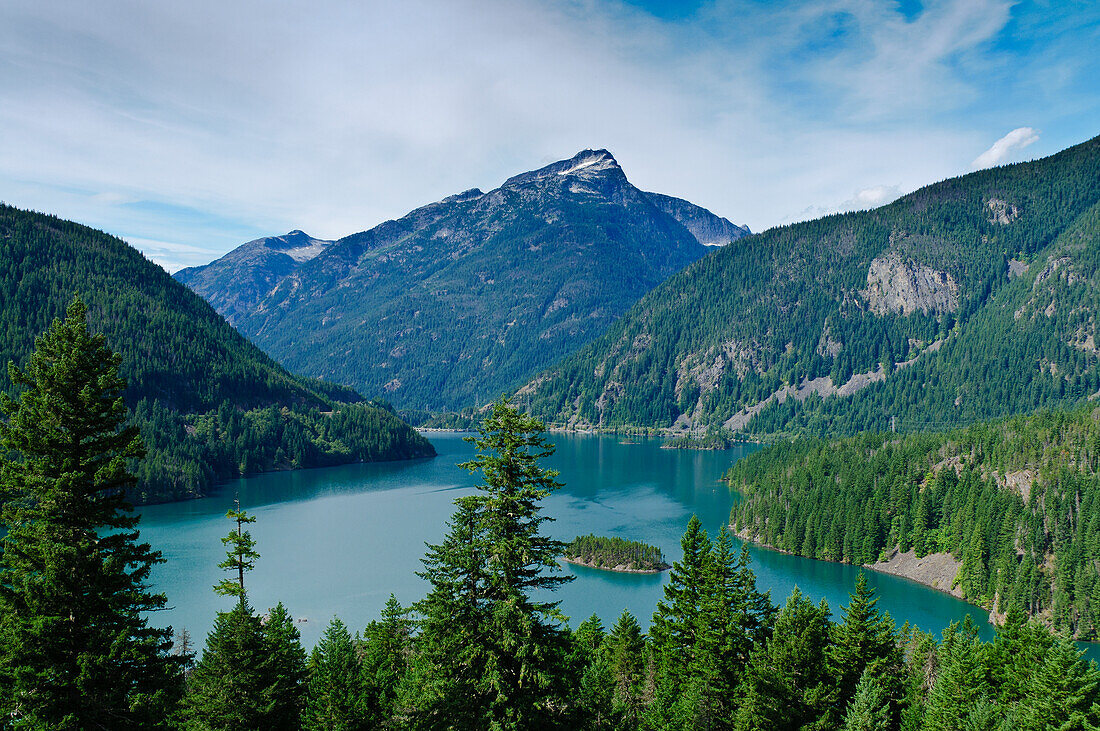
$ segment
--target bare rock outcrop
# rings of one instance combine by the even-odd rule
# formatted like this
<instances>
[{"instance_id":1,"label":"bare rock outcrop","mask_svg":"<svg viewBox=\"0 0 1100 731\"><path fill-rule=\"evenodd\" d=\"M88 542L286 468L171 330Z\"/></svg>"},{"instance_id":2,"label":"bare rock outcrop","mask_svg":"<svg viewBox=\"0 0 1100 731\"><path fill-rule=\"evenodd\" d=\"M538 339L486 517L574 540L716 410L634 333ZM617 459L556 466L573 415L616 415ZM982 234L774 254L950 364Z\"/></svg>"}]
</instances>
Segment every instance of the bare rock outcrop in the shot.
<instances>
[{"instance_id":1,"label":"bare rock outcrop","mask_svg":"<svg viewBox=\"0 0 1100 731\"><path fill-rule=\"evenodd\" d=\"M861 293L871 311L880 315L896 312L907 315L919 310L926 314L932 313L941 314L957 310L959 305L959 286L950 274L910 260L904 260L894 252L872 260L867 276L867 286Z\"/></svg>"}]
</instances>

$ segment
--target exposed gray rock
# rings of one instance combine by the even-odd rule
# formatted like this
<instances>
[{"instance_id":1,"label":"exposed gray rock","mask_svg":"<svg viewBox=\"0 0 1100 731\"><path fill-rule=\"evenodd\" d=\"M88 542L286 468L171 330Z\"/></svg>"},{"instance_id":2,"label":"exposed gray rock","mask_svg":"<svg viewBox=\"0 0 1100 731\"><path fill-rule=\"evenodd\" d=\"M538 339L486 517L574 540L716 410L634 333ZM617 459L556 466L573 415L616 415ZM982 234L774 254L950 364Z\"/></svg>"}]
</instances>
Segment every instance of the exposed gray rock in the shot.
<instances>
[{"instance_id":1,"label":"exposed gray rock","mask_svg":"<svg viewBox=\"0 0 1100 731\"><path fill-rule=\"evenodd\" d=\"M992 224L1009 225L1019 217L1019 209L1014 205L1000 199L993 198L988 201L986 205L989 211L990 216L987 221Z\"/></svg>"},{"instance_id":2,"label":"exposed gray rock","mask_svg":"<svg viewBox=\"0 0 1100 731\"><path fill-rule=\"evenodd\" d=\"M882 315L892 312L910 314L918 310L926 314L932 313L941 314L957 310L959 303L959 287L950 274L910 260L902 260L895 252L871 261L867 277L867 287L861 294L872 312Z\"/></svg>"}]
</instances>

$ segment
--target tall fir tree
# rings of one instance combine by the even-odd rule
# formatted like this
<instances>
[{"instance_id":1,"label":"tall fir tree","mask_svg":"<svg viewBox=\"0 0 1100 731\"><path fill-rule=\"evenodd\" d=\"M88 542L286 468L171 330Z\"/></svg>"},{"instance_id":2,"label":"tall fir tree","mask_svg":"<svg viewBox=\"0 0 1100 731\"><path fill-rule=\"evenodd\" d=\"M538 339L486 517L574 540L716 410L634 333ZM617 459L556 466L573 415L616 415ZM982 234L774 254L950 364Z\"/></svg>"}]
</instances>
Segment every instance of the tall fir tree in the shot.
<instances>
[{"instance_id":1,"label":"tall fir tree","mask_svg":"<svg viewBox=\"0 0 1100 731\"><path fill-rule=\"evenodd\" d=\"M615 685L612 700L612 709L625 728L636 728L647 701L647 656L645 638L635 617L624 609L606 640L611 671Z\"/></svg>"},{"instance_id":2,"label":"tall fir tree","mask_svg":"<svg viewBox=\"0 0 1100 731\"><path fill-rule=\"evenodd\" d=\"M239 500L235 509L228 510L226 517L236 523L236 528L221 539L223 545L229 546L224 560L218 564L219 568L236 574L235 578L222 579L214 588L215 592L222 595L242 598L246 595L245 582L245 574L254 568L255 562L259 557L259 553L255 550L255 542L250 532L244 529L244 525L254 523L257 518L240 509Z\"/></svg>"},{"instance_id":3,"label":"tall fir tree","mask_svg":"<svg viewBox=\"0 0 1100 731\"><path fill-rule=\"evenodd\" d=\"M987 659L987 646L979 641L976 628L968 618L962 623L954 623L944 631L944 639L939 649L939 670L929 695L925 713L923 728L929 731L951 731L965 729L969 715L990 698L989 669Z\"/></svg>"},{"instance_id":4,"label":"tall fir tree","mask_svg":"<svg viewBox=\"0 0 1100 731\"><path fill-rule=\"evenodd\" d=\"M697 652L700 648L701 633L706 624L702 617L703 606L708 595L709 582L713 575L711 543L698 517L693 515L681 540L683 555L671 568L668 582L664 589L664 599L659 601L650 627L656 666L656 680L655 699L650 708L651 724L666 727L678 727L688 722L688 718L677 718L677 714L682 712L682 699Z\"/></svg>"},{"instance_id":5,"label":"tall fir tree","mask_svg":"<svg viewBox=\"0 0 1100 731\"><path fill-rule=\"evenodd\" d=\"M183 728L187 731L253 731L266 727L272 710L270 656L261 620L254 612L246 597L241 597L231 611L218 613L201 657L188 679L188 691L182 708Z\"/></svg>"},{"instance_id":6,"label":"tall fir tree","mask_svg":"<svg viewBox=\"0 0 1100 731\"><path fill-rule=\"evenodd\" d=\"M119 375L120 357L109 349L103 336L88 332L85 305L77 298L35 343L35 349L22 370L9 362L9 374L14 387L22 390L17 400L0 393L0 487L5 535L0 546L0 713L15 728L94 729L159 728L179 693L184 658L170 654L171 630L151 627L146 614L165 608L166 596L149 591L150 569L164 559L140 540L135 517L124 493L136 483L126 464L144 454L136 428L125 426L124 382Z\"/></svg>"},{"instance_id":7,"label":"tall fir tree","mask_svg":"<svg viewBox=\"0 0 1100 731\"><path fill-rule=\"evenodd\" d=\"M844 622L834 625L829 655L830 670L835 680L834 714L841 719L855 694L856 687L865 670L869 668L878 676L891 701L893 721L900 717L900 705L903 694L902 657L894 625L890 617L879 612L876 607L878 600L868 583L865 573L860 571L848 606L843 608L845 615Z\"/></svg>"},{"instance_id":8,"label":"tall fir tree","mask_svg":"<svg viewBox=\"0 0 1100 731\"><path fill-rule=\"evenodd\" d=\"M456 500L458 508L444 543L430 548L422 575L432 584L431 592L416 608L423 617L420 640L429 688L419 713L419 723L433 729L467 724L492 729L552 727L562 722L565 667L570 639L557 603L535 598L538 593L554 589L572 578L557 574L564 544L542 534L542 525L551 519L541 514L541 501L559 486L556 473L539 464L554 452L540 422L520 412L501 398L475 436L469 439L478 450L474 459L459 466L482 476L478 494Z\"/></svg>"},{"instance_id":9,"label":"tall fir tree","mask_svg":"<svg viewBox=\"0 0 1100 731\"><path fill-rule=\"evenodd\" d=\"M300 725L305 675L305 657L293 619L281 602L263 618L255 613L244 590L244 573L252 569L258 556L253 538L241 527L255 520L238 507L225 516L237 524L222 542L227 546L226 559L218 566L237 575L214 586L215 593L237 599L233 610L218 613L201 657L188 679L187 693L182 708L183 727L189 731L242 731L259 728L277 730L297 729Z\"/></svg>"},{"instance_id":10,"label":"tall fir tree","mask_svg":"<svg viewBox=\"0 0 1100 731\"><path fill-rule=\"evenodd\" d=\"M828 713L834 683L828 665L828 654L830 643L830 611L826 602L816 606L796 588L776 617L772 631L767 640L754 645L742 689L742 704L737 713L737 728L746 731L793 731L806 728L817 728Z\"/></svg>"},{"instance_id":11,"label":"tall fir tree","mask_svg":"<svg viewBox=\"0 0 1100 731\"><path fill-rule=\"evenodd\" d=\"M854 696L845 715L842 731L890 731L894 728L891 717L890 699L878 678L870 670L866 670L857 685Z\"/></svg>"},{"instance_id":12,"label":"tall fir tree","mask_svg":"<svg viewBox=\"0 0 1100 731\"><path fill-rule=\"evenodd\" d=\"M308 698L303 727L307 731L361 731L370 727L364 702L363 679L359 659L351 636L343 622L338 619L333 619L310 656L309 669Z\"/></svg>"},{"instance_id":13,"label":"tall fir tree","mask_svg":"<svg viewBox=\"0 0 1100 731\"><path fill-rule=\"evenodd\" d=\"M281 602L270 610L263 622L264 643L268 653L267 670L270 678L269 691L272 701L267 717L267 728L271 731L294 731L300 727L307 679L306 654L301 644L299 632L293 618Z\"/></svg>"},{"instance_id":14,"label":"tall fir tree","mask_svg":"<svg viewBox=\"0 0 1100 731\"><path fill-rule=\"evenodd\" d=\"M409 692L406 687L412 649L412 626L406 611L392 593L383 609L380 620L370 622L365 629L361 643L364 702L367 718L374 727L383 728L396 727L403 697Z\"/></svg>"}]
</instances>

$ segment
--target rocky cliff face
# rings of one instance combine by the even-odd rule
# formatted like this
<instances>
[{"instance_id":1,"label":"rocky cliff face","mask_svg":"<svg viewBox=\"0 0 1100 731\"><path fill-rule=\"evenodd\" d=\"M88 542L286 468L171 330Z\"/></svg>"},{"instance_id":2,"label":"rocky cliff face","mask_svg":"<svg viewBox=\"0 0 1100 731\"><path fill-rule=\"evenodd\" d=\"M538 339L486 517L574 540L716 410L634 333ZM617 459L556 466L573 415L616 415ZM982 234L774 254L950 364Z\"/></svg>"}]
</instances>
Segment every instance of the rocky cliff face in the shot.
<instances>
[{"instance_id":1,"label":"rocky cliff face","mask_svg":"<svg viewBox=\"0 0 1100 731\"><path fill-rule=\"evenodd\" d=\"M940 314L957 311L959 304L959 286L950 274L910 260L904 260L894 252L872 260L867 276L867 286L861 293L871 311L879 315L890 313L900 313L906 315L916 312Z\"/></svg>"},{"instance_id":2,"label":"rocky cliff face","mask_svg":"<svg viewBox=\"0 0 1100 731\"><path fill-rule=\"evenodd\" d=\"M751 234L748 226L739 226L722 217L716 215L706 209L679 198L656 193L646 193L649 200L657 207L684 225L701 244L709 246L720 246L725 245Z\"/></svg>"}]
</instances>

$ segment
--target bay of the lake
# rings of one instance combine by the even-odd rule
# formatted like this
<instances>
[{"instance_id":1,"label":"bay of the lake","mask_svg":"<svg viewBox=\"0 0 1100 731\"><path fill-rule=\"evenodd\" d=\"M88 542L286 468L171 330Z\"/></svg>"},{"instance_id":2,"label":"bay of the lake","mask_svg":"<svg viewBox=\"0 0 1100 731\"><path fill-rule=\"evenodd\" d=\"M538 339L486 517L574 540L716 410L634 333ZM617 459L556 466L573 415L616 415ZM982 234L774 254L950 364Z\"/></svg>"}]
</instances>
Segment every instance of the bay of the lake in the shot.
<instances>
[{"instance_id":1,"label":"bay of the lake","mask_svg":"<svg viewBox=\"0 0 1100 731\"><path fill-rule=\"evenodd\" d=\"M281 600L298 620L304 644L311 648L333 616L339 616L354 632L377 617L391 592L406 606L425 596L427 584L416 576L427 543L441 541L456 497L474 492L475 477L455 465L472 457L474 449L455 433L428 434L438 453L436 459L272 473L229 482L212 497L142 508L141 536L168 559L151 575L155 588L166 593L172 609L154 616L154 623L187 629L200 646L218 611L230 608L230 600L213 594L211 587L225 575L216 566L225 556L220 539L232 526L224 516L236 499L258 519L251 527L261 557L247 580L249 599L261 612ZM564 487L546 500L547 532L564 541L589 533L635 539L659 546L669 561L680 559L679 539L691 515L696 513L712 536L727 521L734 497L719 479L732 462L758 448L747 444L723 451L661 450L661 440L600 435L550 434L557 453L546 464L559 471ZM561 570L577 577L555 593L573 626L595 612L608 627L627 608L647 627L668 575L621 574L567 565ZM781 604L796 585L815 601L825 598L838 618L858 575L855 567L810 560L754 547L751 552L759 586ZM937 634L948 624L970 614L987 639L992 636L987 613L948 595L900 578L868 571L881 607L899 624L906 621Z\"/></svg>"}]
</instances>

